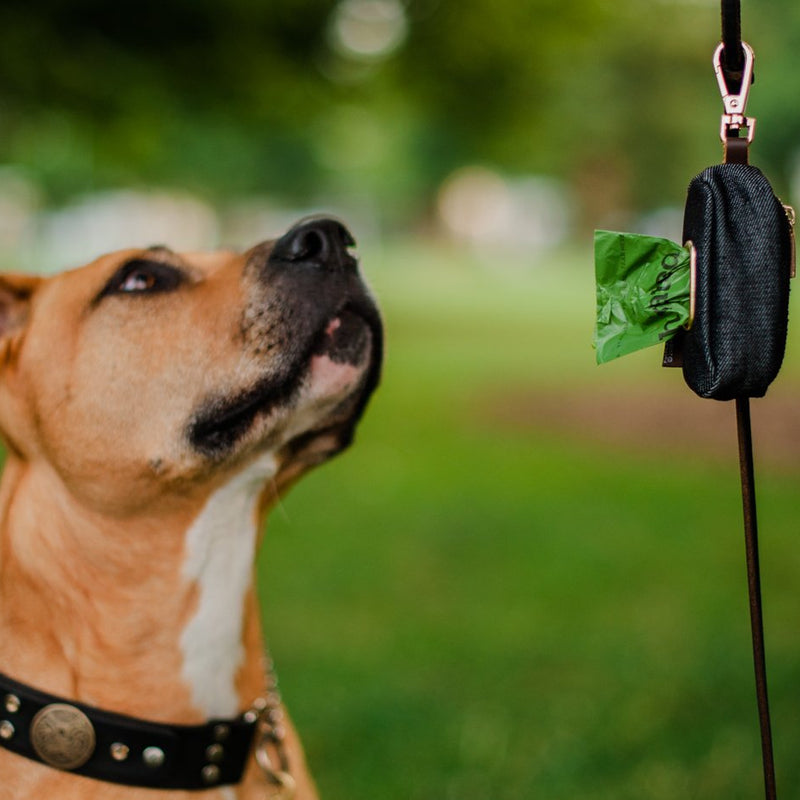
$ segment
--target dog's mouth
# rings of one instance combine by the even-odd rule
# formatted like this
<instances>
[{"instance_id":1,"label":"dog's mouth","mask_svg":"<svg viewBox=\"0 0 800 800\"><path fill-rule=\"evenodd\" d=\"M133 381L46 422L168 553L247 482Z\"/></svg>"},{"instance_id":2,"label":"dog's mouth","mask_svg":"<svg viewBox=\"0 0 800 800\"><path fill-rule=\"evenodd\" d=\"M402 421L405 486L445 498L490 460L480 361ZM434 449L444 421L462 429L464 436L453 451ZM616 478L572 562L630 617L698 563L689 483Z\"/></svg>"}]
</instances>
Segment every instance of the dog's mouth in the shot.
<instances>
[{"instance_id":1,"label":"dog's mouth","mask_svg":"<svg viewBox=\"0 0 800 800\"><path fill-rule=\"evenodd\" d=\"M317 338L313 354L319 356L326 356L333 362L339 364L350 364L356 366L363 363L368 354L372 337L369 325L362 314L351 307L346 307L331 320Z\"/></svg>"},{"instance_id":2,"label":"dog's mouth","mask_svg":"<svg viewBox=\"0 0 800 800\"><path fill-rule=\"evenodd\" d=\"M188 434L191 445L201 453L216 460L223 459L262 420L281 409L292 410L306 389L321 394L330 393L333 407L320 412L321 419L312 421L314 429L324 430L331 426L326 417L335 416L335 410L346 407L348 413L345 426L337 417L335 425L341 429L341 446L348 444L354 427L379 379L382 343L382 330L378 312L370 301L348 303L325 323L311 339L302 355L278 375L269 375L252 387L235 396L213 398L205 402L190 424ZM319 369L313 369L321 362L326 364L324 385L317 387L311 386ZM358 376L356 382L338 382L329 378L338 369L340 373Z\"/></svg>"}]
</instances>

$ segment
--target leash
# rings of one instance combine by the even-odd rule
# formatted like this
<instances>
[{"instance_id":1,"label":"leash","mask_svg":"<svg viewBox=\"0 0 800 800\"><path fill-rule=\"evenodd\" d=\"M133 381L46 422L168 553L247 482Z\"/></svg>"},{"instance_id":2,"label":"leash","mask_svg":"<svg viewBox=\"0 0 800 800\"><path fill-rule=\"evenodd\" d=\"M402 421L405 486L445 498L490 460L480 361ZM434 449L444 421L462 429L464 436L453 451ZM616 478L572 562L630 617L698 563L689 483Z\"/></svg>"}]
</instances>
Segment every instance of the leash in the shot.
<instances>
[{"instance_id":1,"label":"leash","mask_svg":"<svg viewBox=\"0 0 800 800\"><path fill-rule=\"evenodd\" d=\"M768 693L761 593L755 484L749 398L736 399L736 413L743 509L747 574L752 643L765 789L766 800L776 800L776 784Z\"/></svg>"},{"instance_id":2,"label":"leash","mask_svg":"<svg viewBox=\"0 0 800 800\"><path fill-rule=\"evenodd\" d=\"M767 678L761 587L754 463L749 395L735 397L737 433L742 500L751 636L766 800L776 800L777 795ZM721 7L722 42L715 54L714 63L725 110L721 124L721 136L724 147L724 163L747 165L749 161L749 146L753 138L755 120L745 117L747 97L753 78L753 66L754 56L751 48L741 39L741 12L739 0L722 0Z\"/></svg>"},{"instance_id":3,"label":"leash","mask_svg":"<svg viewBox=\"0 0 800 800\"><path fill-rule=\"evenodd\" d=\"M758 538L758 527L750 405L749 396L742 396L735 399L737 432L743 515L751 636L766 800L776 800L777 796L766 665ZM722 119L721 131L724 147L724 163L749 164L749 145L753 138L754 122L745 116L747 96L753 79L753 54L749 46L742 42L740 0L721 0L721 32L722 42L715 56L715 66L725 109ZM746 136L740 135L744 129Z\"/></svg>"},{"instance_id":4,"label":"leash","mask_svg":"<svg viewBox=\"0 0 800 800\"><path fill-rule=\"evenodd\" d=\"M777 795L768 690L761 587L754 461L749 397L743 396L735 399L737 434L742 500L751 636L766 800L776 800ZM721 11L722 45L717 73L726 89L723 100L733 94L741 98L739 114L744 117L749 86L753 79L753 53L743 46L741 35L741 17L740 0L722 0ZM749 123L746 138L739 135L741 127L733 123L734 116L727 107L721 123L724 134L724 162L748 164L749 146L753 136L754 121Z\"/></svg>"},{"instance_id":5,"label":"leash","mask_svg":"<svg viewBox=\"0 0 800 800\"><path fill-rule=\"evenodd\" d=\"M742 45L741 30L741 17L740 0L721 0L721 39L723 47L723 61L722 65L727 86L732 90L739 91L741 87L745 56Z\"/></svg>"}]
</instances>

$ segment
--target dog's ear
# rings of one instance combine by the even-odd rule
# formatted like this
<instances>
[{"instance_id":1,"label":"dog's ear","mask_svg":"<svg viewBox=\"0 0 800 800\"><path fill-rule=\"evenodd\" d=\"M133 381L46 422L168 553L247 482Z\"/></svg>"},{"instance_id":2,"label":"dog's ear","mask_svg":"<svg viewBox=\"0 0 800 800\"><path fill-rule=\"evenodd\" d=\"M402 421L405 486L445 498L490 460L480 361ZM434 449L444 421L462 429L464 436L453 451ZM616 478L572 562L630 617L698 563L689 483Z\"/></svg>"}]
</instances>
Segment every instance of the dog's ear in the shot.
<instances>
[{"instance_id":1,"label":"dog's ear","mask_svg":"<svg viewBox=\"0 0 800 800\"><path fill-rule=\"evenodd\" d=\"M30 275L10 274L0 274L0 340L23 328L27 320L29 313L31 298L42 281L41 277Z\"/></svg>"}]
</instances>

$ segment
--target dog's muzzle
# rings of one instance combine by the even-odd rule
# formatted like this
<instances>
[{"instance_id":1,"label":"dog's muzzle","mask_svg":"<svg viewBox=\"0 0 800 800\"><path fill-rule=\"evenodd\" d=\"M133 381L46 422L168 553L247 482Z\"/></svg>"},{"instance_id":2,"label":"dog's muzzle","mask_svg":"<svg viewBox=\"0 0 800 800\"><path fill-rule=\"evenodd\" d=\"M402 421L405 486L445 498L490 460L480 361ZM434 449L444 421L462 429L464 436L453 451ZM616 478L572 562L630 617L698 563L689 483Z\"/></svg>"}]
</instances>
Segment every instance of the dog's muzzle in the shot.
<instances>
[{"instance_id":1,"label":"dog's muzzle","mask_svg":"<svg viewBox=\"0 0 800 800\"><path fill-rule=\"evenodd\" d=\"M336 362L357 364L361 362L372 339L380 343L380 321L373 302L366 291L358 271L358 263L350 250L356 243L350 231L337 220L321 217L301 221L274 243L263 276L266 282L274 282L278 274L283 273L290 280L310 289L318 308L308 313L309 320L327 319L328 323L319 339L314 355L327 355ZM368 329L372 337L365 335Z\"/></svg>"},{"instance_id":2,"label":"dog's muzzle","mask_svg":"<svg viewBox=\"0 0 800 800\"><path fill-rule=\"evenodd\" d=\"M189 439L194 448L213 458L223 458L250 429L257 417L269 414L273 409L292 404L308 372L311 361L315 356L325 356L335 363L364 367L364 374L352 403L352 409L346 422L337 421L337 435L343 447L349 444L353 430L379 380L382 360L383 330L378 310L359 273L357 260L349 250L356 244L348 229L335 219L315 217L301 221L280 238L254 248L249 254L245 273L248 280L255 281L257 310L249 315L249 322L243 329L244 336L279 354L267 372L255 385L234 395L209 397L199 410L188 429Z\"/></svg>"}]
</instances>

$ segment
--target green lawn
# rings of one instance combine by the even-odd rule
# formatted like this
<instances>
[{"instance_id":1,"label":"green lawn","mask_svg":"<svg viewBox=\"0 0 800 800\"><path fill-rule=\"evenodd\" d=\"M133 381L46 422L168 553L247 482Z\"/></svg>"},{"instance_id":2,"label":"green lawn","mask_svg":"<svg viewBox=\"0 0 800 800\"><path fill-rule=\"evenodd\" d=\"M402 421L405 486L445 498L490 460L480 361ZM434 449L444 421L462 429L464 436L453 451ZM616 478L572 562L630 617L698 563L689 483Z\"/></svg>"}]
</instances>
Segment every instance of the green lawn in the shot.
<instances>
[{"instance_id":1,"label":"green lawn","mask_svg":"<svg viewBox=\"0 0 800 800\"><path fill-rule=\"evenodd\" d=\"M385 377L350 452L306 478L273 514L261 562L267 634L280 672L281 683L324 797L330 800L691 800L749 800L763 795L747 617L738 475L734 461L677 445L653 450L623 436L613 446L529 419L504 420L502 398L546 391L564 401L610 391L676 395L688 393L678 371L662 370L655 350L597 368L590 345L593 307L590 252L563 254L536 265L502 259L500 267L455 254L400 247L365 258L365 268L385 310L388 343ZM798 467L769 465L759 475L764 595L780 797L800 799L800 768L794 750L800 735L800 639L796 526ZM800 384L800 343L793 334L786 374L773 391L788 398ZM755 406L754 417L771 414L769 397Z\"/></svg>"}]
</instances>

